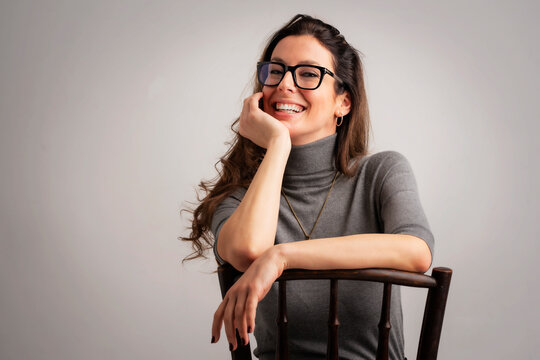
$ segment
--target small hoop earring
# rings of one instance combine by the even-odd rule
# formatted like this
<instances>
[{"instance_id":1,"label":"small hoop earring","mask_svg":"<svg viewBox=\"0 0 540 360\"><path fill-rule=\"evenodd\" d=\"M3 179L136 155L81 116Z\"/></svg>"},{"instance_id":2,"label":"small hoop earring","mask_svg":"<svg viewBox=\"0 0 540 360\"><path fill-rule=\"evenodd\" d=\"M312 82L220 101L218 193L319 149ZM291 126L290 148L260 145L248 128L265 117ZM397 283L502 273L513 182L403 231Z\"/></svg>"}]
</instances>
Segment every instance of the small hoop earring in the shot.
<instances>
[{"instance_id":1,"label":"small hoop earring","mask_svg":"<svg viewBox=\"0 0 540 360\"><path fill-rule=\"evenodd\" d=\"M341 120L337 122L337 127L341 126L343 122L343 117L342 115L339 119Z\"/></svg>"}]
</instances>

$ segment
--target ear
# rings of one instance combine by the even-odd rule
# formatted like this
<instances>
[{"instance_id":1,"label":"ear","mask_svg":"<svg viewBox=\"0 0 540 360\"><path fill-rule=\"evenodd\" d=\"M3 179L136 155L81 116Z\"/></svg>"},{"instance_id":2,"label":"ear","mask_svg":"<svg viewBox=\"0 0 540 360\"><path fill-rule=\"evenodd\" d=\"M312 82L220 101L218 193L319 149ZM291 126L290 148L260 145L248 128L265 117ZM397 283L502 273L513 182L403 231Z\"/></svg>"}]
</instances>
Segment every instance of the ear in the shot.
<instances>
[{"instance_id":1,"label":"ear","mask_svg":"<svg viewBox=\"0 0 540 360\"><path fill-rule=\"evenodd\" d=\"M347 90L343 92L345 93L338 95L336 103L336 111L335 113L336 117L339 117L347 115L350 112L351 108L351 99L350 94Z\"/></svg>"}]
</instances>

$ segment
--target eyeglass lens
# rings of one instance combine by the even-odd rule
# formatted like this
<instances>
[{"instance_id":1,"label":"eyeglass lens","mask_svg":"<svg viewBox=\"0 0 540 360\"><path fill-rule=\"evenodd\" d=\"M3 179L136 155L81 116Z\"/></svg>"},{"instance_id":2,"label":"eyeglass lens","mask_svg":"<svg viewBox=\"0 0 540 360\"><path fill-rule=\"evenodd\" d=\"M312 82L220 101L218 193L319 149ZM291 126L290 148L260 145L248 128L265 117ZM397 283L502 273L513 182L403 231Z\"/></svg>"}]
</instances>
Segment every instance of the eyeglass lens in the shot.
<instances>
[{"instance_id":1,"label":"eyeglass lens","mask_svg":"<svg viewBox=\"0 0 540 360\"><path fill-rule=\"evenodd\" d=\"M298 87L308 89L313 89L317 88L321 80L322 73L320 69L309 66L300 66L294 69L295 75L295 82ZM285 69L282 64L266 63L261 66L259 72L259 81L266 86L275 86L279 84L285 75Z\"/></svg>"}]
</instances>

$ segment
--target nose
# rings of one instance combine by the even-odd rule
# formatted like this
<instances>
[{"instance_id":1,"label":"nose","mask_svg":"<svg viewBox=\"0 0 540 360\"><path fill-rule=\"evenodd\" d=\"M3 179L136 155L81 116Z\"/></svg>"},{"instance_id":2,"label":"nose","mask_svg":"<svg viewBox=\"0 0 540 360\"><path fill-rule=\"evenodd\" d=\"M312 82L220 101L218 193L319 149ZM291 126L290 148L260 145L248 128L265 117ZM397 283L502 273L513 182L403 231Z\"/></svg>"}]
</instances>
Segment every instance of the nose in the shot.
<instances>
[{"instance_id":1,"label":"nose","mask_svg":"<svg viewBox=\"0 0 540 360\"><path fill-rule=\"evenodd\" d=\"M285 73L283 78L278 86L278 89L282 91L292 91L296 90L296 88L293 77L292 70L291 72L290 70Z\"/></svg>"}]
</instances>

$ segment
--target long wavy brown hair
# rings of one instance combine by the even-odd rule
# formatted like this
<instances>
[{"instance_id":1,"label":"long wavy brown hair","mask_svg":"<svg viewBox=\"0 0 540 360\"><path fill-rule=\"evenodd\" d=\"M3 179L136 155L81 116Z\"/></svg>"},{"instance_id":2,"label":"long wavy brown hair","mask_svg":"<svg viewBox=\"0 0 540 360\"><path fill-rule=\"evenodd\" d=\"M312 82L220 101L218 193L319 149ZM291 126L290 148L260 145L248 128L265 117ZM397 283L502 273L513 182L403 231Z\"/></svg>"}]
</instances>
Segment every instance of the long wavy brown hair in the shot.
<instances>
[{"instance_id":1,"label":"long wavy brown hair","mask_svg":"<svg viewBox=\"0 0 540 360\"><path fill-rule=\"evenodd\" d=\"M272 36L264 50L259 61L269 61L274 49L280 40L288 36L297 35L310 35L317 39L324 47L332 53L335 73L342 81L336 83L335 91L338 95L348 90L351 101L351 110L344 118L341 126L337 127L336 166L339 171L348 177L352 177L356 170L354 159L363 157L367 154L370 124L368 106L364 82L363 66L357 50L349 44L336 28L310 16L298 14ZM190 236L180 238L181 240L192 242L193 253L187 256L183 261L204 257L207 250L212 248L214 239L210 229L212 218L217 206L238 187L248 187L265 155L265 150L239 134L236 128L239 118L232 123L231 129L235 134L234 140L230 143L230 148L215 165L218 175L212 180L200 182L199 187L204 196L197 194L198 206L193 210L185 210L193 214ZM262 86L255 81L254 93L262 91Z\"/></svg>"}]
</instances>

